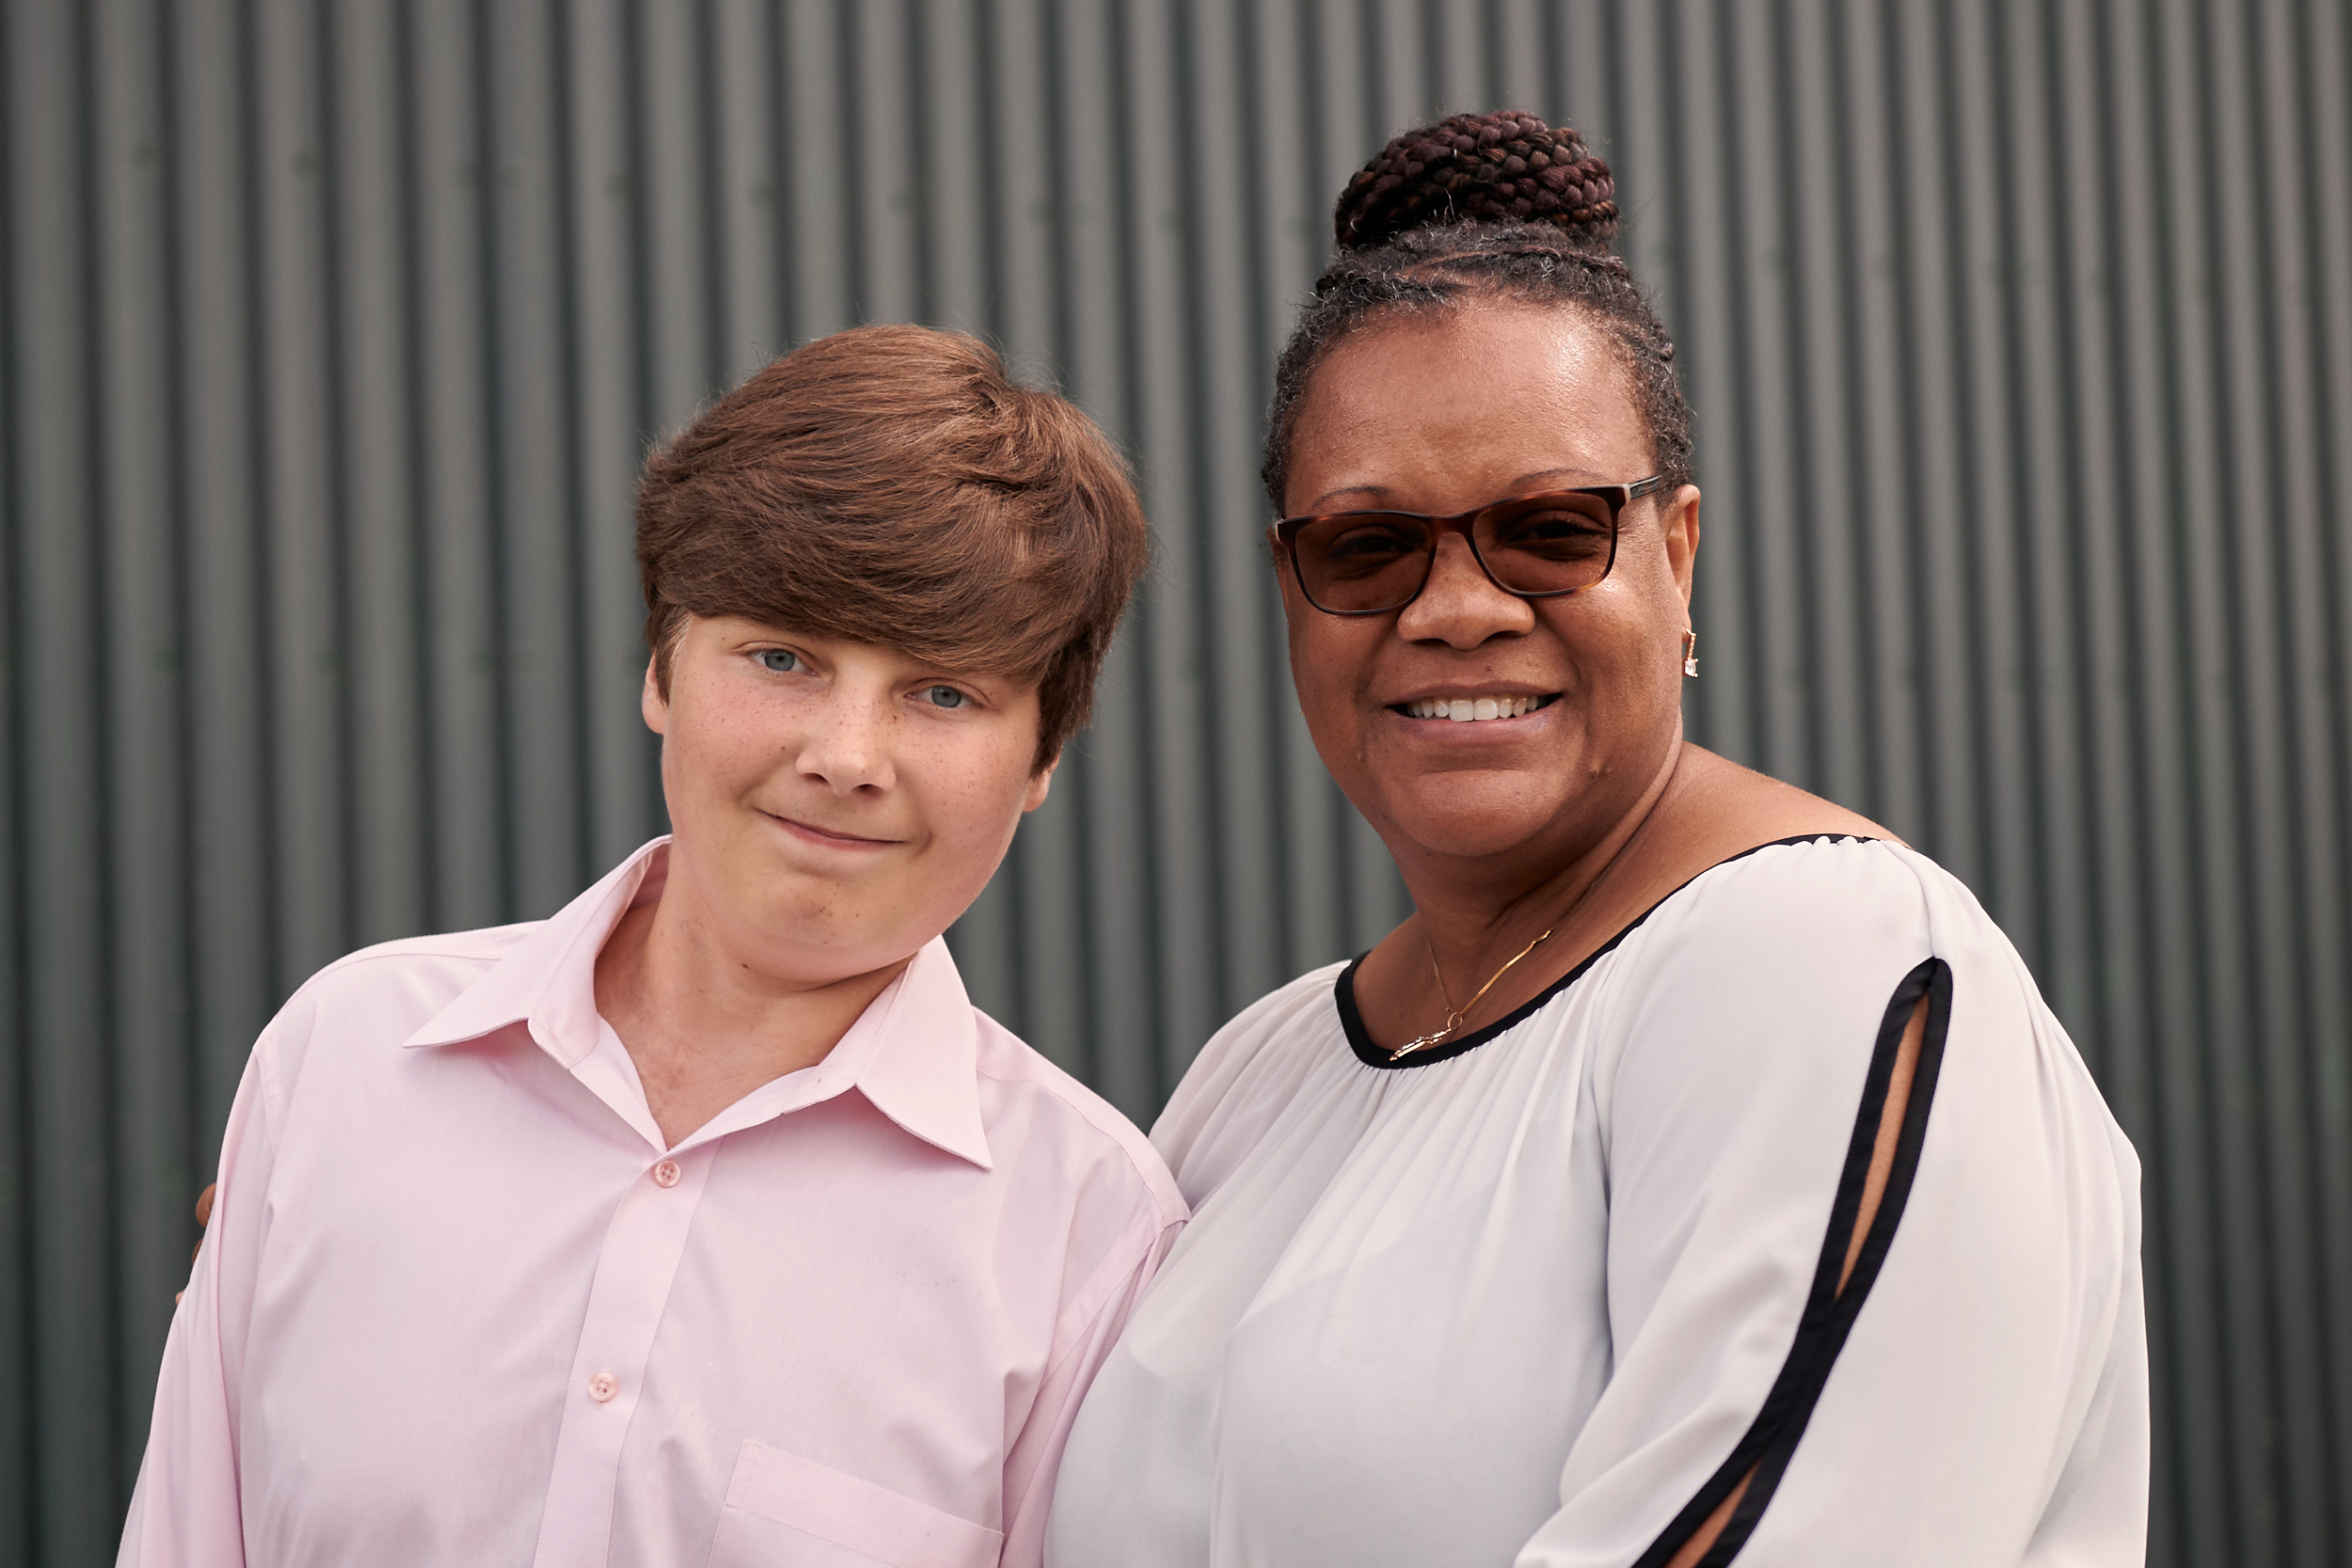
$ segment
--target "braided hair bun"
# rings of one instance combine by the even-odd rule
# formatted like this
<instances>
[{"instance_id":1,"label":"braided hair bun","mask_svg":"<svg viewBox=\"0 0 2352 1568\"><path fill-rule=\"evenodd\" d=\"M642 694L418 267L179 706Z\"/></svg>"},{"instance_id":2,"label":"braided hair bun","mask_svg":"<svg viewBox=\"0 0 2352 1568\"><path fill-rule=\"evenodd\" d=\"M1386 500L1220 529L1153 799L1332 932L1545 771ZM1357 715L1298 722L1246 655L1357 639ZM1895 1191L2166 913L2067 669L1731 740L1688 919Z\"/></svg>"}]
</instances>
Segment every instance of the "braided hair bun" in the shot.
<instances>
[{"instance_id":1,"label":"braided hair bun","mask_svg":"<svg viewBox=\"0 0 2352 1568\"><path fill-rule=\"evenodd\" d=\"M1457 116L1396 135L1353 178L1339 198L1334 214L1335 240L1342 251L1375 248L1416 228L1467 223L1546 224L1563 231L1575 248L1606 254L1617 231L1619 214L1611 170L1572 128L1556 128L1524 111L1504 111Z\"/></svg>"},{"instance_id":2,"label":"braided hair bun","mask_svg":"<svg viewBox=\"0 0 2352 1568\"><path fill-rule=\"evenodd\" d=\"M1576 133L1518 110L1455 117L1397 135L1345 186L1333 214L1338 249L1316 282L1277 365L1262 474L1277 516L1284 508L1291 444L1302 402L1316 370L1336 344L1371 323L1454 309L1466 300L1483 297L1577 311L1607 332L1624 356L1632 394L1652 437L1657 471L1675 486L1692 478L1691 415L1679 385L1673 340L1624 260L1610 250L1620 226L1612 172Z\"/></svg>"}]
</instances>

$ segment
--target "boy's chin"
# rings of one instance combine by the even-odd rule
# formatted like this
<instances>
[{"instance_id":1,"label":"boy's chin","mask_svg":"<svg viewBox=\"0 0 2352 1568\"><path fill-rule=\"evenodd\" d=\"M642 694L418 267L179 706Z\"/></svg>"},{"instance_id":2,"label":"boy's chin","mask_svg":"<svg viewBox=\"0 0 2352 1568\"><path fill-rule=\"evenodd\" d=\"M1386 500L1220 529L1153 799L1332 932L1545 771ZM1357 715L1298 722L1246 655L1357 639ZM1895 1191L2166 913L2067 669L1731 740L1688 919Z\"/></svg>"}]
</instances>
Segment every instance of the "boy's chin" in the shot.
<instances>
[{"instance_id":1,"label":"boy's chin","mask_svg":"<svg viewBox=\"0 0 2352 1568\"><path fill-rule=\"evenodd\" d=\"M737 959L785 983L807 986L827 985L848 980L906 961L946 927L962 910L946 911L924 889L905 889L903 897L890 896L897 889L874 887L870 881L798 879L742 915L738 930L752 939L731 941Z\"/></svg>"}]
</instances>

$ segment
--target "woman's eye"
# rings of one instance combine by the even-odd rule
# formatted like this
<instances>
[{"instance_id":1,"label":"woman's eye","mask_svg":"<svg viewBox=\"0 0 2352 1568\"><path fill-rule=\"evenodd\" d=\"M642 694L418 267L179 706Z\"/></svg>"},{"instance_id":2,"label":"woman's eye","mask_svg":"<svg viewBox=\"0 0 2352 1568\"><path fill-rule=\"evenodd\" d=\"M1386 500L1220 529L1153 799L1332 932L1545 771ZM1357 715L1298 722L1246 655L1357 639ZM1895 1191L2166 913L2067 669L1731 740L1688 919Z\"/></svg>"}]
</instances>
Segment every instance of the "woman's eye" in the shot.
<instances>
[{"instance_id":1,"label":"woman's eye","mask_svg":"<svg viewBox=\"0 0 2352 1568\"><path fill-rule=\"evenodd\" d=\"M778 649L760 650L755 657L765 668L775 673L795 673L803 667L799 656L787 650Z\"/></svg>"},{"instance_id":2,"label":"woman's eye","mask_svg":"<svg viewBox=\"0 0 2352 1568\"><path fill-rule=\"evenodd\" d=\"M1606 550L1611 538L1607 529L1576 513L1549 512L1520 516L1496 531L1494 544L1502 548L1527 551L1556 559L1580 558Z\"/></svg>"},{"instance_id":3,"label":"woman's eye","mask_svg":"<svg viewBox=\"0 0 2352 1568\"><path fill-rule=\"evenodd\" d=\"M940 707L951 709L961 707L968 700L967 695L959 689L946 685L935 685L926 690L927 701Z\"/></svg>"}]
</instances>

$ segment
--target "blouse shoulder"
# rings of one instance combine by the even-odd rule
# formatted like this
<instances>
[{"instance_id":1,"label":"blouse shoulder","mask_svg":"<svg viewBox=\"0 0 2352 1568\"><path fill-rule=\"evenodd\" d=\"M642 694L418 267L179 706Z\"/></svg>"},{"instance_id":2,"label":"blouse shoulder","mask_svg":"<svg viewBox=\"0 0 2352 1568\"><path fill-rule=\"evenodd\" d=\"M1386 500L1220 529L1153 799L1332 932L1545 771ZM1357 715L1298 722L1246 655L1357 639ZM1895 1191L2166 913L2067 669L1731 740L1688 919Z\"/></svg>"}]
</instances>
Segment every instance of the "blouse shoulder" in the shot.
<instances>
[{"instance_id":1,"label":"blouse shoulder","mask_svg":"<svg viewBox=\"0 0 2352 1568\"><path fill-rule=\"evenodd\" d=\"M1627 934L1592 998L1595 1085L1607 1107L1620 1087L1656 1073L1697 1073L1735 1098L1767 1057L1785 1071L1793 1059L1866 1053L1881 1015L1907 975L1950 942L1939 940L1935 909L1968 899L1964 888L1927 859L1890 842L1848 837L1772 844L1722 863L1692 879Z\"/></svg>"},{"instance_id":2,"label":"blouse shoulder","mask_svg":"<svg viewBox=\"0 0 2352 1568\"><path fill-rule=\"evenodd\" d=\"M1654 1079L1679 1104L1695 1083L1736 1102L1755 1093L1763 1076L1818 1071L1856 1080L1897 995L1941 972L1951 989L1953 1036L1980 1059L1997 1039L2021 1052L2014 1065L2065 1084L2063 1094L2111 1124L2084 1067L2021 957L1964 883L1929 857L1892 841L1840 838L1772 845L1714 866L1661 904L1627 939L1607 979L1597 1020L1595 1078L1603 1106L1627 1106Z\"/></svg>"},{"instance_id":3,"label":"blouse shoulder","mask_svg":"<svg viewBox=\"0 0 2352 1568\"><path fill-rule=\"evenodd\" d=\"M1803 952L1811 968L1824 960L1861 972L1856 978L1872 978L1889 948L1927 957L1936 942L1936 927L1993 929L1964 886L1934 862L1897 843L1875 839L1821 837L1770 844L1721 863L1701 873L1660 904L1625 937L1618 971L1655 975L1661 965L1691 980L1708 970L1744 971Z\"/></svg>"},{"instance_id":4,"label":"blouse shoulder","mask_svg":"<svg viewBox=\"0 0 2352 1568\"><path fill-rule=\"evenodd\" d=\"M1317 1061L1347 1056L1334 1001L1334 983L1344 963L1332 963L1306 973L1252 1003L1217 1030L1192 1062L1151 1131L1151 1140L1177 1178L1186 1201L1195 1206L1239 1155L1289 1101Z\"/></svg>"},{"instance_id":5,"label":"blouse shoulder","mask_svg":"<svg viewBox=\"0 0 2352 1568\"><path fill-rule=\"evenodd\" d=\"M1808 973L1824 966L1868 981L1900 952L1941 960L1957 971L2033 990L2033 983L2015 949L1964 882L1927 855L1893 840L1822 836L1768 845L1712 866L1665 901L1629 938L1628 946L1646 948L1645 962L1776 963L1793 951L1804 953Z\"/></svg>"}]
</instances>

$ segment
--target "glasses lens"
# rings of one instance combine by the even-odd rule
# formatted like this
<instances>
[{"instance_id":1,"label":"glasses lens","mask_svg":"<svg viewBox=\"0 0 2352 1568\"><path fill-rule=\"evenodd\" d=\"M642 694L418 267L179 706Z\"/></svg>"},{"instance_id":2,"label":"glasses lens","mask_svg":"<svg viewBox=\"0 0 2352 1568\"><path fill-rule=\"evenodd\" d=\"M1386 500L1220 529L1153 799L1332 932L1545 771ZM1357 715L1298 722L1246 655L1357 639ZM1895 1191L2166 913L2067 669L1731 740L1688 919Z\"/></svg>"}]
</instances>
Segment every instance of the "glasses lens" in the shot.
<instances>
[{"instance_id":1,"label":"glasses lens","mask_svg":"<svg viewBox=\"0 0 2352 1568\"><path fill-rule=\"evenodd\" d=\"M1532 498L1489 508L1473 521L1472 533L1478 553L1498 583L1516 593L1531 594L1560 594L1591 587L1607 576L1613 558L1616 526L1606 499L1589 495L1566 494Z\"/></svg>"},{"instance_id":2,"label":"glasses lens","mask_svg":"<svg viewBox=\"0 0 2352 1568\"><path fill-rule=\"evenodd\" d=\"M1404 514L1360 513L1320 517L1301 528L1295 537L1295 561L1307 596L1318 607L1334 613L1365 613L1397 608L1412 600L1425 580L1431 553L1429 524L1423 519Z\"/></svg>"}]
</instances>

